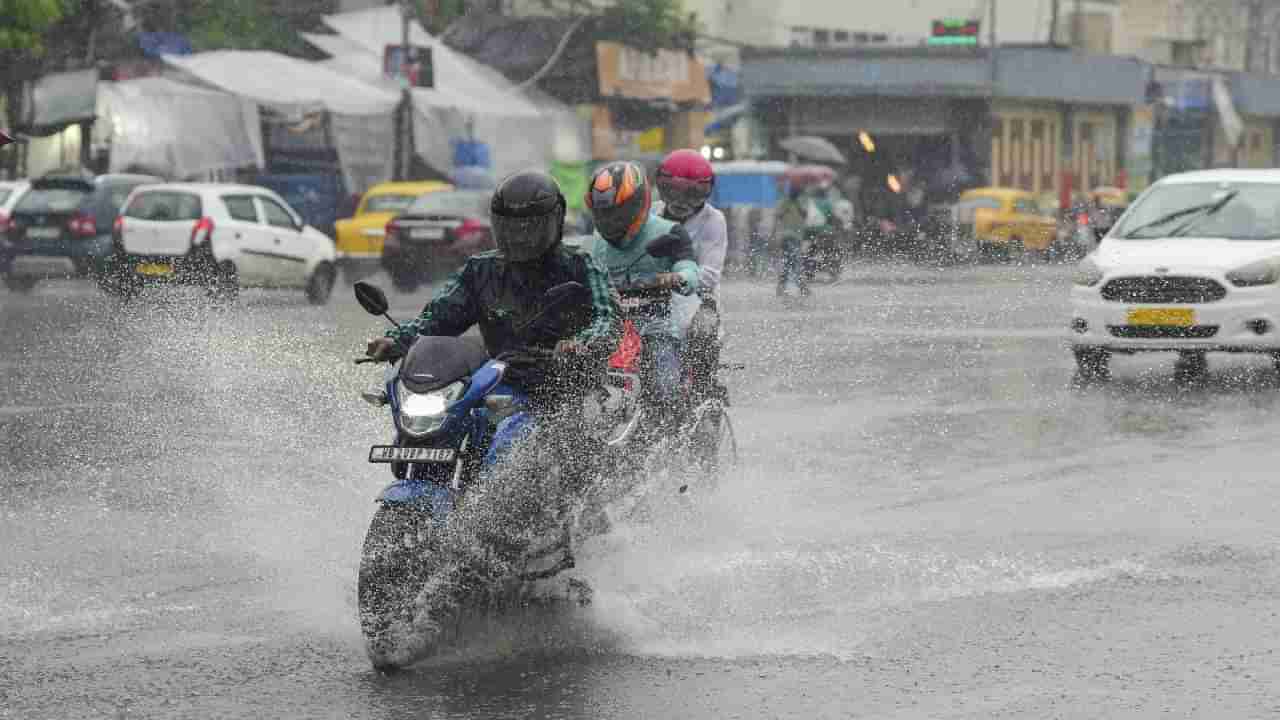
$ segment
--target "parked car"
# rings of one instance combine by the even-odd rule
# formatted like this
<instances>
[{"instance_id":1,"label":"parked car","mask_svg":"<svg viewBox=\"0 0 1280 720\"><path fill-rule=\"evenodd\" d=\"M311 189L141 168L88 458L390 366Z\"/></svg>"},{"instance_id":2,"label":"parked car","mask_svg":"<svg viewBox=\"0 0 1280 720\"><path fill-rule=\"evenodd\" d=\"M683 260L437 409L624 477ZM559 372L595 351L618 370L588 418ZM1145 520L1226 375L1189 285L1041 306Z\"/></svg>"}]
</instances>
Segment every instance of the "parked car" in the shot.
<instances>
[{"instance_id":1,"label":"parked car","mask_svg":"<svg viewBox=\"0 0 1280 720\"><path fill-rule=\"evenodd\" d=\"M387 223L382 263L396 288L403 292L411 292L432 277L441 275L458 267L471 255L495 248L489 220L491 192L476 190L450 190L422 195L404 212Z\"/></svg>"},{"instance_id":2,"label":"parked car","mask_svg":"<svg viewBox=\"0 0 1280 720\"><path fill-rule=\"evenodd\" d=\"M994 256L1015 257L1027 252L1046 253L1054 243L1057 235L1057 222L1050 214L1043 211L1033 193L1016 189L987 187L969 190L961 194L957 203L953 206L952 223L955 233L952 247L955 254L964 254L973 249L980 256Z\"/></svg>"},{"instance_id":3,"label":"parked car","mask_svg":"<svg viewBox=\"0 0 1280 720\"><path fill-rule=\"evenodd\" d=\"M49 175L34 180L9 212L3 233L4 242L0 247L0 270L4 275L4 282L11 290L26 292L32 290L42 277L92 274L102 270L111 254L111 228L125 199L134 188L147 183L163 182L161 178L141 175L106 174L97 176L83 175Z\"/></svg>"},{"instance_id":4,"label":"parked car","mask_svg":"<svg viewBox=\"0 0 1280 720\"><path fill-rule=\"evenodd\" d=\"M194 183L139 186L129 197L114 227L112 270L103 276L103 289L129 297L146 282L170 282L205 286L216 299L233 299L241 286L300 288L314 305L327 302L336 277L336 251L329 237L304 223L294 209L273 191L257 186Z\"/></svg>"},{"instance_id":5,"label":"parked car","mask_svg":"<svg viewBox=\"0 0 1280 720\"><path fill-rule=\"evenodd\" d=\"M407 210L415 200L426 194L452 189L450 184L433 181L415 182L389 182L376 185L366 192L352 217L336 221L335 228L338 255L342 266L357 277L377 271L382 256L386 225L395 216Z\"/></svg>"},{"instance_id":6,"label":"parked car","mask_svg":"<svg viewBox=\"0 0 1280 720\"><path fill-rule=\"evenodd\" d=\"M1208 351L1268 353L1280 370L1280 170L1216 170L1170 175L1149 188L1078 266L1071 292L1070 342L1082 377L1106 377L1113 353L1178 352L1180 371L1203 372Z\"/></svg>"}]
</instances>

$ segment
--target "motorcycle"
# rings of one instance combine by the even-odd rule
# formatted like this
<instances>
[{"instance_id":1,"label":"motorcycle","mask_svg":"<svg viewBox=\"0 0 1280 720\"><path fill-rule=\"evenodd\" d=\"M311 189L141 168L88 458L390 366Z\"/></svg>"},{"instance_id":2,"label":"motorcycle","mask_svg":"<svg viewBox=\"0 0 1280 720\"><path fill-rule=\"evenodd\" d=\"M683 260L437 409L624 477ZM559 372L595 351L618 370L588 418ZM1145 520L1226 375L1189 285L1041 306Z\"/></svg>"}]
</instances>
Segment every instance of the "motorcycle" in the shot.
<instances>
[{"instance_id":1,"label":"motorcycle","mask_svg":"<svg viewBox=\"0 0 1280 720\"><path fill-rule=\"evenodd\" d=\"M371 405L390 408L395 431L392 443L371 446L368 461L389 466L394 479L377 497L378 508L367 531L358 574L358 611L367 652L375 668L389 672L432 655L448 644L450 631L458 632L466 614L540 600L538 584L573 567L572 542L580 488L567 487L546 422L534 422L528 396L506 379L522 371L520 353L491 360L477 343L458 337L419 337L391 359L382 386L362 395ZM542 309L515 330L535 359L550 357L544 348L565 335L566 311L589 306L589 289L572 281L552 288L544 296ZM359 281L354 292L365 311L391 320L385 295L376 287ZM590 603L590 588L571 578L556 599ZM502 427L528 434L518 443Z\"/></svg>"},{"instance_id":2,"label":"motorcycle","mask_svg":"<svg viewBox=\"0 0 1280 720\"><path fill-rule=\"evenodd\" d=\"M682 379L682 397L689 399L673 431L657 435L645 431L653 411L645 406L642 389L648 381L642 367L644 341L637 329L639 321L668 313L671 290L660 285L656 273L632 274L628 268L610 274L623 320L623 338L609 360L609 369L599 396L601 424L606 430L602 439L610 449L608 474L615 478L647 475L657 461L694 468L698 477L713 484L724 466L737 461L737 442L728 412L729 396L727 388L717 379L708 388L699 387L688 367ZM658 238L646 248L647 254L657 257L671 254L675 244L674 238ZM680 494L686 493L690 484L686 481L677 487ZM718 369L724 370L741 368L722 364Z\"/></svg>"}]
</instances>

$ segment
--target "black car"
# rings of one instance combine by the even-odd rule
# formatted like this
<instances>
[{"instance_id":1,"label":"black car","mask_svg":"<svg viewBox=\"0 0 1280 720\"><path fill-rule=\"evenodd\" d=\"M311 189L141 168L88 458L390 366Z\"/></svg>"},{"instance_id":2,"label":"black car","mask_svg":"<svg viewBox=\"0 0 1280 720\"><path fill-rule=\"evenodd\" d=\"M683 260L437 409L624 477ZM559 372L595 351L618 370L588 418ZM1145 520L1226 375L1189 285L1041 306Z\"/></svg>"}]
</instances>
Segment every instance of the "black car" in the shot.
<instances>
[{"instance_id":1,"label":"black car","mask_svg":"<svg viewBox=\"0 0 1280 720\"><path fill-rule=\"evenodd\" d=\"M469 256L495 248L489 220L491 192L479 190L447 190L424 194L386 225L382 263L397 291L410 292L426 281L437 278L460 267Z\"/></svg>"},{"instance_id":2,"label":"black car","mask_svg":"<svg viewBox=\"0 0 1280 720\"><path fill-rule=\"evenodd\" d=\"M33 180L30 188L13 209L7 229L0 237L0 271L8 288L21 292L30 291L42 277L92 274L102 269L112 254L112 229L121 207L131 191L139 185L164 182L162 178L143 175L110 174L100 175L53 174Z\"/></svg>"}]
</instances>

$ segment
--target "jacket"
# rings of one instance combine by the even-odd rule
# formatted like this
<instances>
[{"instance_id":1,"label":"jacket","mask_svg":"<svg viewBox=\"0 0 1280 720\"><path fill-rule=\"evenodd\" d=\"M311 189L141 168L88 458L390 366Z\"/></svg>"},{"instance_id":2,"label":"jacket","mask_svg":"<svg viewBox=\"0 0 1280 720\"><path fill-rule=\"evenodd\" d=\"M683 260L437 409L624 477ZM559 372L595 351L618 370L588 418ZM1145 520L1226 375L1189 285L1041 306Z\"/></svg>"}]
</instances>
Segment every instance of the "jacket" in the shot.
<instances>
[{"instance_id":1,"label":"jacket","mask_svg":"<svg viewBox=\"0 0 1280 720\"><path fill-rule=\"evenodd\" d=\"M684 295L693 295L699 288L699 267L694 259L691 246L677 258L659 258L648 255L645 251L646 246L655 239L674 232L687 234L678 224L651 214L631 241L622 248L615 247L596 232L588 242L592 257L608 271L611 281L616 285L624 284L628 278L642 275L673 272L682 276L685 285L674 292ZM673 317L667 314L637 320L637 331L642 335L663 335L674 338L680 338L679 330Z\"/></svg>"},{"instance_id":2,"label":"jacket","mask_svg":"<svg viewBox=\"0 0 1280 720\"><path fill-rule=\"evenodd\" d=\"M585 344L589 353L606 355L613 350L618 335L619 318L612 301L607 272L588 254L580 249L561 244L549 251L535 269L508 262L495 250L470 257L463 267L451 275L426 305L418 318L388 332L387 336L399 339L423 335L459 336L477 324L490 357L522 348L523 342L514 332L542 307L541 300L547 289L564 282L577 281L588 287L591 295L590 318L574 338Z\"/></svg>"},{"instance_id":3,"label":"jacket","mask_svg":"<svg viewBox=\"0 0 1280 720\"><path fill-rule=\"evenodd\" d=\"M671 311L682 337L687 333L695 315L702 304L702 297L714 302L719 312L723 314L719 291L720 281L728 247L727 226L724 214L707 202L703 208L683 222L683 226L691 237L695 258L699 268L699 287L697 296L677 296L672 298ZM661 217L662 207L658 206L654 212Z\"/></svg>"}]
</instances>

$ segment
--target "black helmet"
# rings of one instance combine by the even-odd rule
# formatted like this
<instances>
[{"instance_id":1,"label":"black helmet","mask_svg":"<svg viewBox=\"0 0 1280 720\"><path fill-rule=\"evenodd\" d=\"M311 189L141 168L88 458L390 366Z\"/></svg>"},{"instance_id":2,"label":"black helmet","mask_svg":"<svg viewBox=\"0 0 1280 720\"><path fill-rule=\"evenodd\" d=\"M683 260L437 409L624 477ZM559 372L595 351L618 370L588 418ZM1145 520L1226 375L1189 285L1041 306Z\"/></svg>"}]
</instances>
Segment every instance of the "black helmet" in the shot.
<instances>
[{"instance_id":1,"label":"black helmet","mask_svg":"<svg viewBox=\"0 0 1280 720\"><path fill-rule=\"evenodd\" d=\"M512 262L530 262L540 258L561 241L566 211L566 202L555 179L546 173L534 171L526 171L509 176L500 183L491 200L491 225L495 242L501 254Z\"/></svg>"}]
</instances>

